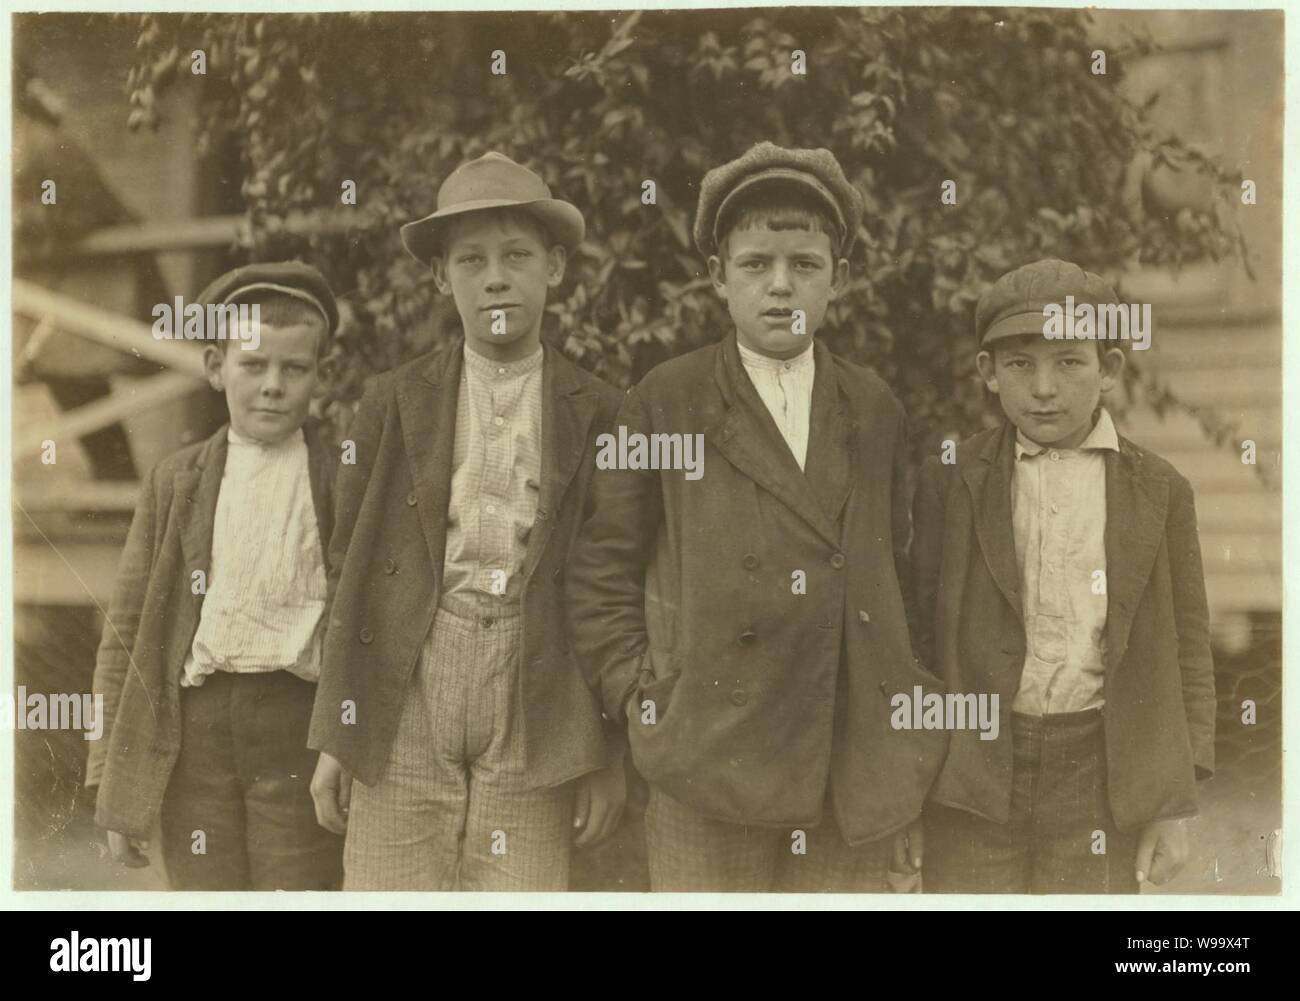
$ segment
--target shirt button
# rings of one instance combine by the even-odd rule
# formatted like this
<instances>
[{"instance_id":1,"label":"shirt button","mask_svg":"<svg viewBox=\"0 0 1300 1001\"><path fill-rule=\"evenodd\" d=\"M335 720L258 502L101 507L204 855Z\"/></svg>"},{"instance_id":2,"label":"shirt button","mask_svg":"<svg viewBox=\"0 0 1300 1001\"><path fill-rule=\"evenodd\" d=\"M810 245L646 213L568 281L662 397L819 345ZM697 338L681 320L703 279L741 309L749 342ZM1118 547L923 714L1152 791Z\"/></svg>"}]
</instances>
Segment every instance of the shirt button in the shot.
<instances>
[{"instance_id":1,"label":"shirt button","mask_svg":"<svg viewBox=\"0 0 1300 1001\"><path fill-rule=\"evenodd\" d=\"M373 632L368 628L364 628L360 630L359 637L361 643L367 645L372 643L374 636Z\"/></svg>"},{"instance_id":2,"label":"shirt button","mask_svg":"<svg viewBox=\"0 0 1300 1001\"><path fill-rule=\"evenodd\" d=\"M494 417L494 424L499 427L504 425L505 422L502 416L499 415Z\"/></svg>"},{"instance_id":3,"label":"shirt button","mask_svg":"<svg viewBox=\"0 0 1300 1001\"><path fill-rule=\"evenodd\" d=\"M1053 450L1049 452L1050 459L1054 461L1059 460L1060 456L1059 451Z\"/></svg>"},{"instance_id":4,"label":"shirt button","mask_svg":"<svg viewBox=\"0 0 1300 1001\"><path fill-rule=\"evenodd\" d=\"M830 557L829 562L831 567L838 570L843 568L846 564L846 559L842 553L835 553Z\"/></svg>"},{"instance_id":5,"label":"shirt button","mask_svg":"<svg viewBox=\"0 0 1300 1001\"><path fill-rule=\"evenodd\" d=\"M1059 505L1054 502L1051 506L1052 513L1059 513Z\"/></svg>"},{"instance_id":6,"label":"shirt button","mask_svg":"<svg viewBox=\"0 0 1300 1001\"><path fill-rule=\"evenodd\" d=\"M417 502L417 498L415 492L410 492L407 497L406 502L409 506L415 506Z\"/></svg>"},{"instance_id":7,"label":"shirt button","mask_svg":"<svg viewBox=\"0 0 1300 1001\"><path fill-rule=\"evenodd\" d=\"M485 617L482 621L482 626L484 629L488 629L492 627L495 620L491 617Z\"/></svg>"},{"instance_id":8,"label":"shirt button","mask_svg":"<svg viewBox=\"0 0 1300 1001\"><path fill-rule=\"evenodd\" d=\"M860 622L865 623L869 623L870 621L869 615L867 611L863 610L859 610L858 615Z\"/></svg>"},{"instance_id":9,"label":"shirt button","mask_svg":"<svg viewBox=\"0 0 1300 1001\"><path fill-rule=\"evenodd\" d=\"M493 515L497 512L494 504L487 504L485 507L486 514Z\"/></svg>"},{"instance_id":10,"label":"shirt button","mask_svg":"<svg viewBox=\"0 0 1300 1001\"><path fill-rule=\"evenodd\" d=\"M732 704L738 707L744 706L748 702L748 697L746 692L740 689L736 689L731 692L729 698Z\"/></svg>"},{"instance_id":11,"label":"shirt button","mask_svg":"<svg viewBox=\"0 0 1300 1001\"><path fill-rule=\"evenodd\" d=\"M497 367L497 374L503 375L506 373L506 369L503 367Z\"/></svg>"}]
</instances>

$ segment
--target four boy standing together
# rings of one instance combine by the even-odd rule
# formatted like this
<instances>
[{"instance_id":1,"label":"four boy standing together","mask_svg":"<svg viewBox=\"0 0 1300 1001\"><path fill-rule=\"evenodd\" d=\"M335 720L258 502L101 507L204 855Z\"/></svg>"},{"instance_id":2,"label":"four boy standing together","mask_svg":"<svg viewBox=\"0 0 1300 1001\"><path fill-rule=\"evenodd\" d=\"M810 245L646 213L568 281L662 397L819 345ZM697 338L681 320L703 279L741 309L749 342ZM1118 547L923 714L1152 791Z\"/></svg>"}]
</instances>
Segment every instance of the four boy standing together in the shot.
<instances>
[{"instance_id":1,"label":"four boy standing together","mask_svg":"<svg viewBox=\"0 0 1300 1001\"><path fill-rule=\"evenodd\" d=\"M846 280L863 201L830 152L760 145L704 177L693 235L732 320L718 342L658 366L624 396L540 342L546 298L584 234L583 216L527 169L493 152L461 166L439 188L436 212L402 228L403 243L455 302L465 336L370 382L348 432L330 496L306 412L337 311L323 277L301 264L255 265L220 278L207 301L264 305L260 347L208 350L210 377L231 404L230 429L168 459L150 476L131 531L95 674L108 722L89 776L115 856L132 863L159 817L170 881L177 887L329 888L368 889L565 889L571 847L607 836L622 815L626 751L651 788L645 824L653 890L877 891L920 871L927 891L1128 892L1172 877L1188 854L1183 819L1195 812L1195 781L1213 769L1214 686L1192 490L1169 464L1119 436L1100 400L1125 364L1113 342L1053 340L1044 333L1044 305L1117 301L1103 280L1063 261L1040 261L1001 278L976 308L979 374L1003 407L1005 423L926 463L913 501L906 478L907 423L900 403L874 373L835 357L814 336ZM993 697L1001 738L964 730L894 728L894 706L915 690ZM702 441L702 476L639 461L597 469L597 439L615 433L645 442Z\"/></svg>"}]
</instances>

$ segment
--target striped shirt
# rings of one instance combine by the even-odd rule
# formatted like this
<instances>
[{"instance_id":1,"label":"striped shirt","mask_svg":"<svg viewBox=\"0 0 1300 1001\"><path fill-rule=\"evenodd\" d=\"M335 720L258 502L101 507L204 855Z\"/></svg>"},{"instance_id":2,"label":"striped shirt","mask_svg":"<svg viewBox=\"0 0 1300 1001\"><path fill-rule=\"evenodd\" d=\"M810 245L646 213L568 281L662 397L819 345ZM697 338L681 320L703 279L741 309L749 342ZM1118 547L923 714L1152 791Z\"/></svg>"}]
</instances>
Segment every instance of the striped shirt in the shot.
<instances>
[{"instance_id":1,"label":"striped shirt","mask_svg":"<svg viewBox=\"0 0 1300 1001\"><path fill-rule=\"evenodd\" d=\"M523 564L540 496L541 470L543 351L541 347L527 358L500 363L475 352L466 342L459 390L444 560L444 594L491 595L502 601L517 601L520 590L519 572Z\"/></svg>"},{"instance_id":2,"label":"striped shirt","mask_svg":"<svg viewBox=\"0 0 1300 1001\"><path fill-rule=\"evenodd\" d=\"M237 673L257 673L285 669L309 682L318 680L326 595L326 576L311 486L307 444L301 431L271 446L241 436L232 429L227 432L228 450L214 516L211 558L199 624L184 667L183 686L198 686L216 669Z\"/></svg>"},{"instance_id":3,"label":"striped shirt","mask_svg":"<svg viewBox=\"0 0 1300 1001\"><path fill-rule=\"evenodd\" d=\"M1104 633L1107 619L1105 531L1107 518L1104 450L1118 450L1118 438L1109 414L1103 409L1093 430L1076 449L1045 448L1017 433L1012 493L1013 534L1022 580L1023 609L1027 648L1019 690L1013 703L1013 711L1034 716L1079 711L1104 704Z\"/></svg>"}]
</instances>

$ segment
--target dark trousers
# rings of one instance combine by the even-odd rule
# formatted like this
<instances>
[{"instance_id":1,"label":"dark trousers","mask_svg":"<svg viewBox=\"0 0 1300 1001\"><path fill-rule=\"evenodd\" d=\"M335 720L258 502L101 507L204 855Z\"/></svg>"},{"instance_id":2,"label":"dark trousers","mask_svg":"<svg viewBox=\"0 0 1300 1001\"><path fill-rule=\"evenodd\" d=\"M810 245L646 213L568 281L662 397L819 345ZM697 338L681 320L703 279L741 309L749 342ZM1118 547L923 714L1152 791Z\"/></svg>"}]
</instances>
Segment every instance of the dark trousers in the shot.
<instances>
[{"instance_id":1,"label":"dark trousers","mask_svg":"<svg viewBox=\"0 0 1300 1001\"><path fill-rule=\"evenodd\" d=\"M894 838L890 837L855 848L846 844L834 816L833 803L828 797L820 824L805 829L754 827L712 820L651 786L645 821L651 889L655 891L703 892L891 892L888 878Z\"/></svg>"},{"instance_id":2,"label":"dark trousers","mask_svg":"<svg viewBox=\"0 0 1300 1001\"><path fill-rule=\"evenodd\" d=\"M962 810L931 804L925 813L924 891L930 892L983 893L1138 893L1135 871L1138 833L1117 830L1108 802L1106 758L1102 714L1100 709L1041 717L1012 715L1013 765L1011 812L1009 823L998 824Z\"/></svg>"},{"instance_id":3,"label":"dark trousers","mask_svg":"<svg viewBox=\"0 0 1300 1001\"><path fill-rule=\"evenodd\" d=\"M195 890L336 890L342 878L342 839L318 826L309 787L318 755L305 746L316 686L283 671L240 675L217 670L199 687L181 689L182 747L161 806L162 852L171 888Z\"/></svg>"}]
</instances>

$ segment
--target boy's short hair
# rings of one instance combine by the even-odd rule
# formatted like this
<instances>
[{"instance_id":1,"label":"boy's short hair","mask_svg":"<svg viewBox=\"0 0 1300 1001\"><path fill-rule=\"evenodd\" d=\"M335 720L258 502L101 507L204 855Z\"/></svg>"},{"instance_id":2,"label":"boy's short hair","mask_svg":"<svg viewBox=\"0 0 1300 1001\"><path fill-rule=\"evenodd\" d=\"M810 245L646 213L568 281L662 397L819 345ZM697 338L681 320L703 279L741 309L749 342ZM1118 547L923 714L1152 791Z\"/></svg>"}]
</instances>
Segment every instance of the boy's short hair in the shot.
<instances>
[{"instance_id":1,"label":"boy's short hair","mask_svg":"<svg viewBox=\"0 0 1300 1001\"><path fill-rule=\"evenodd\" d=\"M1022 347L1029 342L1037 340L1051 340L1040 334L1025 333L989 340L980 350L987 351L995 362L999 346L1006 348L1012 346ZM1123 350L1122 341L1104 340L1098 338L1093 340L1097 353L1099 362L1104 362L1106 352L1112 347ZM1051 343L1070 343L1063 340L1056 340Z\"/></svg>"},{"instance_id":2,"label":"boy's short hair","mask_svg":"<svg viewBox=\"0 0 1300 1001\"><path fill-rule=\"evenodd\" d=\"M730 234L738 230L765 229L775 231L795 230L825 233L829 236L832 262L839 260L841 250L839 228L821 200L799 185L770 183L741 193L728 203L717 221L718 255L725 265Z\"/></svg>"},{"instance_id":3,"label":"boy's short hair","mask_svg":"<svg viewBox=\"0 0 1300 1001\"><path fill-rule=\"evenodd\" d=\"M264 289L249 289L236 294L226 301L225 306L258 306L258 318L262 325L276 327L303 325L315 325L321 332L317 352L318 359L325 354L330 342L330 329L326 318L314 304L291 294ZM227 338L223 351L228 347L233 338Z\"/></svg>"},{"instance_id":4,"label":"boy's short hair","mask_svg":"<svg viewBox=\"0 0 1300 1001\"><path fill-rule=\"evenodd\" d=\"M445 256L446 250L454 237L456 229L462 223L490 217L505 223L512 223L530 230L536 234L547 249L560 244L548 227L535 215L521 208L509 206L504 206L451 217L443 222L433 252L434 257Z\"/></svg>"}]
</instances>

